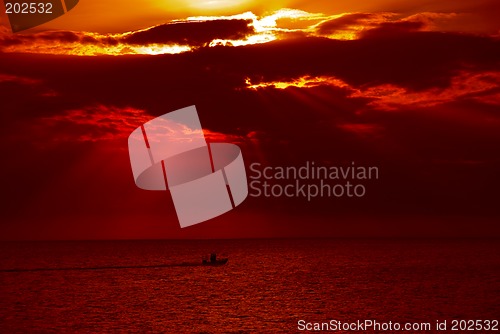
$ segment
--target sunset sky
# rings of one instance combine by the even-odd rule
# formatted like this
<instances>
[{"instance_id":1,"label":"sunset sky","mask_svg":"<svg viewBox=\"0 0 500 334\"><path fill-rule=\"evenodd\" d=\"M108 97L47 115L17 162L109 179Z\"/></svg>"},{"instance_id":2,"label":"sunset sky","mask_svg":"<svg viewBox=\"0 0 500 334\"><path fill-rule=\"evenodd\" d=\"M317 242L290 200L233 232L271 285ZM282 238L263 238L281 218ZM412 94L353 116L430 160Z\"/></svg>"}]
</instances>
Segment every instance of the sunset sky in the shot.
<instances>
[{"instance_id":1,"label":"sunset sky","mask_svg":"<svg viewBox=\"0 0 500 334\"><path fill-rule=\"evenodd\" d=\"M0 18L0 148L4 180L0 239L79 239L343 236L499 236L500 132L500 1L254 1L250 0L230 1L133 1L83 0L74 9L53 21L20 33L12 33L5 13ZM180 230L169 193L139 190L132 179L126 140L132 130L154 117L190 105L196 105L208 140L239 144L247 167L253 162L274 166L301 166L307 161L337 165L355 163L380 166L380 180L369 182L367 196L361 199L274 199L249 197L239 208L203 224Z\"/></svg>"}]
</instances>

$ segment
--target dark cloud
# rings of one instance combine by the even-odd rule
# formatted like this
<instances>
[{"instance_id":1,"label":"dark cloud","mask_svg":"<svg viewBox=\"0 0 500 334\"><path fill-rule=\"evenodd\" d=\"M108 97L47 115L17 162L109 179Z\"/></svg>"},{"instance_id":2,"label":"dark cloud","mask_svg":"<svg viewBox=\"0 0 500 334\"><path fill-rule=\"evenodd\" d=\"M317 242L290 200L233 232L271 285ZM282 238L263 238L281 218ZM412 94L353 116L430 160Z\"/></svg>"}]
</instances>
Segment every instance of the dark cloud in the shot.
<instances>
[{"instance_id":1,"label":"dark cloud","mask_svg":"<svg viewBox=\"0 0 500 334\"><path fill-rule=\"evenodd\" d=\"M285 80L306 75L330 75L340 78L349 84L357 87L387 83L398 85L412 90L427 89L433 87L447 87L456 72L463 68L498 69L498 61L500 54L500 42L493 38L433 32L408 32L397 34L372 34L378 38L367 38L351 41L340 41L318 38L299 39L270 43L264 46L252 46L245 48L202 50L200 54L219 68L220 72L250 77L252 82Z\"/></svg>"},{"instance_id":2,"label":"dark cloud","mask_svg":"<svg viewBox=\"0 0 500 334\"><path fill-rule=\"evenodd\" d=\"M123 38L124 43L144 45L145 44L174 44L197 45L203 45L210 42L215 39L241 39L253 33L254 29L249 25L252 21L248 20L213 20L211 21L203 21L177 22L160 25L146 30L135 32Z\"/></svg>"},{"instance_id":3,"label":"dark cloud","mask_svg":"<svg viewBox=\"0 0 500 334\"><path fill-rule=\"evenodd\" d=\"M188 21L183 21L163 24L151 28L130 33L109 35L84 32L60 31L51 31L32 34L20 34L0 33L0 50L11 47L20 46L20 51L27 50L34 53L52 53L51 48L67 49L67 53L71 51L71 46L80 45L94 45L102 47L120 45L124 47L129 46L140 46L154 44L164 45L175 44L197 47L205 45L216 39L243 39L255 32L251 24L251 20L234 19L234 20Z\"/></svg>"},{"instance_id":4,"label":"dark cloud","mask_svg":"<svg viewBox=\"0 0 500 334\"><path fill-rule=\"evenodd\" d=\"M225 94L241 88L241 94L255 94L244 90L247 77L254 83L276 81L288 81L305 76L331 76L339 78L352 87L365 89L387 84L413 91L450 88L452 79L460 71L494 71L499 69L498 61L500 54L499 41L492 38L431 32L410 32L378 38L369 37L352 41L338 41L320 38L301 38L243 47L226 47L202 48L197 51L178 55L102 57L48 56L38 55L35 62L32 55L0 54L0 73L44 81L47 88L33 88L33 93L23 95L22 99L2 99L5 105L16 106L24 111L22 118L30 115L49 116L56 115L72 109L84 109L91 105L110 105L118 107L135 107L156 115L185 106L186 102L209 101L219 115L216 106L219 101L226 101ZM370 99L346 99L350 92L341 89L334 95L325 92L330 98L359 110ZM233 123L239 116L230 112L218 124L218 132L226 132L224 125ZM12 84L4 83L3 88L4 95L12 97L20 93ZM63 97L45 97L48 88ZM250 125L248 131L254 130ZM4 112L4 117L10 113Z\"/></svg>"},{"instance_id":5,"label":"dark cloud","mask_svg":"<svg viewBox=\"0 0 500 334\"><path fill-rule=\"evenodd\" d=\"M220 103L233 105L235 109L239 108L238 100L230 101L228 96L234 96L234 91L239 89L244 99L256 94L245 90L247 78L253 83L279 81L288 81L305 76L331 76L341 79L355 89L366 89L386 84L417 92L432 89L449 89L453 79L459 71L499 71L500 42L492 38L431 32L411 32L374 38L369 37L352 41L338 41L320 38L301 38L245 47L226 47L204 48L188 53L175 55L103 57L36 56L36 61L29 55L0 54L0 73L43 81L46 85L43 89L35 86L30 94L22 94L23 99L13 99L22 91L11 83L4 83L2 91L6 97L1 101L11 109L15 106L24 111L21 117L57 115L73 109L82 109L99 104L120 107L134 107L156 115L185 106L187 102L193 104L203 101L210 104L220 120L214 123L214 130L225 133L240 116L236 113L225 114L216 107ZM348 98L350 91L340 89L333 91L325 91L326 99L349 110L364 109L371 97ZM257 129L251 127L256 121L249 117L244 134ZM261 98L277 96L272 90L267 90ZM47 89L57 93L62 97L45 96ZM288 99L279 103L287 106ZM2 117L8 117L9 112L4 112ZM343 120L348 124L355 120ZM375 90L370 96L377 96ZM250 101L256 108L255 101Z\"/></svg>"}]
</instances>

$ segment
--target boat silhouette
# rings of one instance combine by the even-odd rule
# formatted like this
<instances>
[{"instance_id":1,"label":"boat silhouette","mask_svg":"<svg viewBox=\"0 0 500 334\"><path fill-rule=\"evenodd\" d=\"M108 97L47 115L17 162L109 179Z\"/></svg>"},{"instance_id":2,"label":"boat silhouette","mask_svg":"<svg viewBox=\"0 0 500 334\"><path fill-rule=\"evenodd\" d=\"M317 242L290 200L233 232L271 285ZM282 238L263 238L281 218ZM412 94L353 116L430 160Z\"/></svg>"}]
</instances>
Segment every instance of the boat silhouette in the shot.
<instances>
[{"instance_id":1,"label":"boat silhouette","mask_svg":"<svg viewBox=\"0 0 500 334\"><path fill-rule=\"evenodd\" d=\"M209 257L206 256L202 258L201 266L219 266L224 265L228 262L228 258L223 258L217 259L217 254L215 253L211 253Z\"/></svg>"},{"instance_id":2,"label":"boat silhouette","mask_svg":"<svg viewBox=\"0 0 500 334\"><path fill-rule=\"evenodd\" d=\"M228 262L228 258L221 258L223 259L218 259L214 261L202 261L201 265L204 266L219 266L224 265Z\"/></svg>"}]
</instances>

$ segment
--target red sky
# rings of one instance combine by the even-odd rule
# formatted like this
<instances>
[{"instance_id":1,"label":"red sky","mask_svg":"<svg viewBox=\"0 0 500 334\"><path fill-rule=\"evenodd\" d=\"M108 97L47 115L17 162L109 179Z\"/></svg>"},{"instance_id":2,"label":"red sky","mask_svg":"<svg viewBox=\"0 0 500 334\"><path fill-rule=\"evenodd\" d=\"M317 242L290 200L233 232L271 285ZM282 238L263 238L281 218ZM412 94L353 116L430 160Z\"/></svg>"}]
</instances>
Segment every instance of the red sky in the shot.
<instances>
[{"instance_id":1,"label":"red sky","mask_svg":"<svg viewBox=\"0 0 500 334\"><path fill-rule=\"evenodd\" d=\"M1 239L78 239L313 236L496 236L500 235L498 197L500 157L500 74L499 21L491 14L499 11L495 1L467 1L349 2L289 1L273 2L241 1L238 6L230 6L223 0L204 8L201 2L179 1L175 3L148 1L139 10L136 3L121 3L119 11L113 11L116 1L84 1L63 17L24 33L11 33L4 18L0 31L0 90L2 174L4 178L0 234ZM203 224L180 230L169 193L142 191L134 185L128 158L127 141L128 133L151 118L194 103L210 139L238 143L247 166L254 162L277 166L299 166L308 161L338 165L352 162L380 167L380 179L369 184L367 196L361 199L319 199L309 202L299 199L248 198L238 209Z\"/></svg>"}]
</instances>

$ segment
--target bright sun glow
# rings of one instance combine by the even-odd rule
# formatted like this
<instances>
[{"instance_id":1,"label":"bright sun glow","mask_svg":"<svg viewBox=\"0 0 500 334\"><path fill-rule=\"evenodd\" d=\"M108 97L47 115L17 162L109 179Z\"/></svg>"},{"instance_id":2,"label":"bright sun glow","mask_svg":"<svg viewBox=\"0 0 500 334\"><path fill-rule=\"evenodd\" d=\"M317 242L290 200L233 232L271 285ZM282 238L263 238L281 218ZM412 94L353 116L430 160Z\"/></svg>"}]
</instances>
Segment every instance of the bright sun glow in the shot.
<instances>
[{"instance_id":1,"label":"bright sun glow","mask_svg":"<svg viewBox=\"0 0 500 334\"><path fill-rule=\"evenodd\" d=\"M176 54L189 51L191 50L191 47L184 45L168 45L154 44L150 44L146 46L138 47L133 48L136 54L148 54L152 55L165 54Z\"/></svg>"},{"instance_id":2,"label":"bright sun glow","mask_svg":"<svg viewBox=\"0 0 500 334\"><path fill-rule=\"evenodd\" d=\"M208 10L225 9L239 7L249 2L249 0L201 0L197 1L193 1L188 5L191 7L197 9Z\"/></svg>"},{"instance_id":3,"label":"bright sun glow","mask_svg":"<svg viewBox=\"0 0 500 334\"><path fill-rule=\"evenodd\" d=\"M289 19L296 20L317 18L323 15L321 14L314 14L299 10L285 8L274 12L271 14L266 16L260 17L251 12L247 12L240 14L228 16L200 16L187 18L186 21L199 21L222 20L232 20L236 19L252 21L251 25L255 31L254 35L247 36L247 38L238 40L223 40L219 39L213 40L209 46L226 45L238 46L254 44L266 43L277 39L276 33L280 31L292 31L284 28L278 28L278 23L276 22L280 19Z\"/></svg>"}]
</instances>

